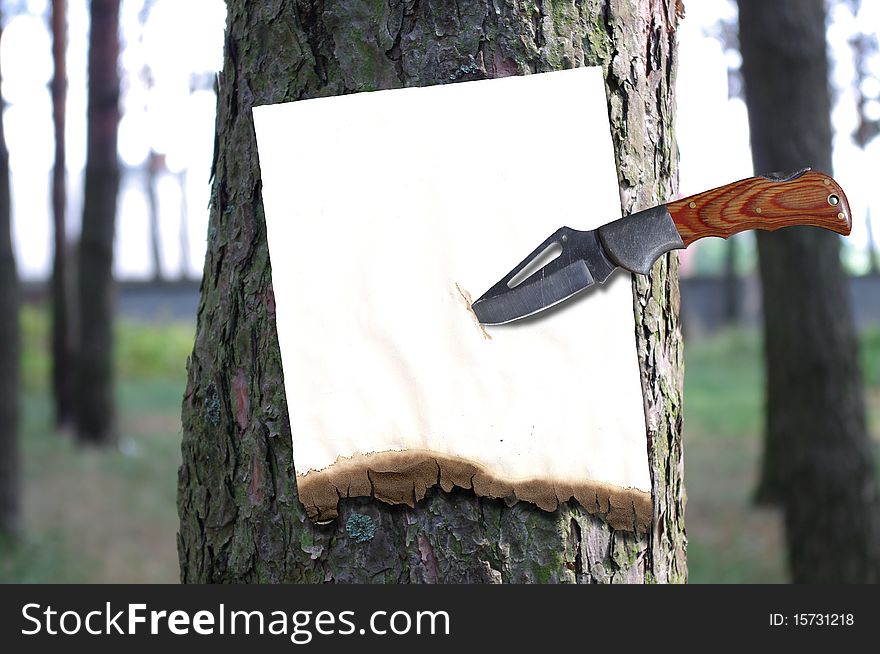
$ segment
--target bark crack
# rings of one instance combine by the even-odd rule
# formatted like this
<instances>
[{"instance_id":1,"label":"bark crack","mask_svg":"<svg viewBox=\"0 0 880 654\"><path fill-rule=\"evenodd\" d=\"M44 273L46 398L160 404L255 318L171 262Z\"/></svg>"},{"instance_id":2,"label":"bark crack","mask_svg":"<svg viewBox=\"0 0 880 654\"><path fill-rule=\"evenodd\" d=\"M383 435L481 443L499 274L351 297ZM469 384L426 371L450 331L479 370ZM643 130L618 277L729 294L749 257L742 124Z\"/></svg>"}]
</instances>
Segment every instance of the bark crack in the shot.
<instances>
[{"instance_id":1,"label":"bark crack","mask_svg":"<svg viewBox=\"0 0 880 654\"><path fill-rule=\"evenodd\" d=\"M582 578L587 572L585 569L582 552L582 537L580 525L576 518L571 518L570 525L570 529L573 539L572 545L574 549L575 556L574 561L574 572L576 576L576 581Z\"/></svg>"}]
</instances>

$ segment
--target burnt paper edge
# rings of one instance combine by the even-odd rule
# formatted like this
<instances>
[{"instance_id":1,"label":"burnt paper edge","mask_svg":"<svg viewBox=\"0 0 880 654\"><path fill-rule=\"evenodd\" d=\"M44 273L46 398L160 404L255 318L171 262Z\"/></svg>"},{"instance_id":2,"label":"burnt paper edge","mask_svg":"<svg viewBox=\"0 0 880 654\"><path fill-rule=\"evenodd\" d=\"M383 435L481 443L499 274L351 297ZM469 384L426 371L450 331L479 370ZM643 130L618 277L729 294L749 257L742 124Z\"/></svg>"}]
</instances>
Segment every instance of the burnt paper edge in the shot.
<instances>
[{"instance_id":1,"label":"burnt paper edge","mask_svg":"<svg viewBox=\"0 0 880 654\"><path fill-rule=\"evenodd\" d=\"M310 519L316 522L328 522L338 517L338 500L352 497L372 497L388 504L404 504L411 507L424 498L430 487L439 486L448 493L455 487L472 490L479 496L504 499L510 503L521 501L529 502L548 512L555 511L561 503L574 499L590 513L604 519L613 529L643 532L648 531L652 517L651 492L591 481L577 482L538 478L511 481L500 478L483 466L461 458L426 450L389 451L338 457L333 464L321 470L311 470L297 477L298 495Z\"/></svg>"}]
</instances>

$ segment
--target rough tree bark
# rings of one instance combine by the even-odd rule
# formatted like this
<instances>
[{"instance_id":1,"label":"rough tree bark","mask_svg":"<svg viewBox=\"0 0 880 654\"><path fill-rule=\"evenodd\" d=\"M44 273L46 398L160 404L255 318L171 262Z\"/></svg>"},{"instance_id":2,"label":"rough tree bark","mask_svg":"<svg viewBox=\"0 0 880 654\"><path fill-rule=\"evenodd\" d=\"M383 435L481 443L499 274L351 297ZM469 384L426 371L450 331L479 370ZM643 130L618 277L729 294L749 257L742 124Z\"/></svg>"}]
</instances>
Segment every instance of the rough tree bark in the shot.
<instances>
[{"instance_id":1,"label":"rough tree bark","mask_svg":"<svg viewBox=\"0 0 880 654\"><path fill-rule=\"evenodd\" d=\"M20 513L20 488L18 442L19 406L19 336L18 313L18 287L11 233L10 187L7 149L3 129L3 102L0 94L0 537L14 537L18 532ZM0 21L0 41L2 41L2 21Z\"/></svg>"},{"instance_id":2,"label":"rough tree bark","mask_svg":"<svg viewBox=\"0 0 880 654\"><path fill-rule=\"evenodd\" d=\"M843 582L878 581L880 575L880 500L867 430L855 335L846 282L839 259L839 237L815 228L795 228L772 234L758 232L759 258L763 293L767 399L766 446L759 498L778 503L784 508L790 568L794 582ZM810 166L831 173L831 127L823 0L740 0L740 38L755 171L765 172Z\"/></svg>"},{"instance_id":3,"label":"rough tree bark","mask_svg":"<svg viewBox=\"0 0 880 654\"><path fill-rule=\"evenodd\" d=\"M52 44L54 71L51 87L52 96L55 149L52 183L52 202L54 237L53 268L51 282L52 344L52 376L56 426L63 427L72 419L72 351L69 298L69 283L66 230L66 173L65 130L67 83L66 63L67 31L66 0L53 0L51 11Z\"/></svg>"},{"instance_id":4,"label":"rough tree bark","mask_svg":"<svg viewBox=\"0 0 880 654\"><path fill-rule=\"evenodd\" d=\"M88 131L87 139L88 147L85 177L85 195L80 243L78 284L79 344L77 356L76 411L76 434L81 442L103 444L115 441L115 412L112 357L113 287L112 269L114 233L119 175L117 153L118 107L120 83L117 65L119 50L119 0L92 0L90 8L91 22L89 48Z\"/></svg>"},{"instance_id":5,"label":"rough tree bark","mask_svg":"<svg viewBox=\"0 0 880 654\"><path fill-rule=\"evenodd\" d=\"M681 441L681 340L678 319L677 258L669 256L657 263L650 278L634 282L634 308L649 427L648 448L654 495L653 525L647 535L616 531L572 502L549 514L523 502L508 508L502 501L478 498L468 490L431 493L413 509L360 499L340 501L340 518L326 526L313 526L297 500L289 427L274 320L274 307L251 106L383 88L437 84L590 65L604 66L623 210L630 212L669 198L674 192L677 167L672 121L676 15L674 3L657 0L537 0L412 0L324 0L251 3L229 0L225 62L220 84L209 238L196 335L183 405L183 461L179 474L179 555L183 582L677 582L686 580ZM523 132L509 138L541 138L541 120L577 119L562 107L558 117L524 117ZM462 163L462 174L477 174L487 161ZM474 108L474 120L492 121Z\"/></svg>"}]
</instances>

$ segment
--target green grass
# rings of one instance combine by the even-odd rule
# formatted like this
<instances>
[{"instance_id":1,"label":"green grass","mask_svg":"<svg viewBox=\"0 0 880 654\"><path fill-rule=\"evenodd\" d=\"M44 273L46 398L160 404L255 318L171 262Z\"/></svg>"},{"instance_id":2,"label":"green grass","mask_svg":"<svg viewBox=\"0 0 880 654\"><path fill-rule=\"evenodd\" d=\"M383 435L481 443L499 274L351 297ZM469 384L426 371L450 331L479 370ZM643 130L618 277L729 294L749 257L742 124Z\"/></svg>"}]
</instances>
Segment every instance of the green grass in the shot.
<instances>
[{"instance_id":1,"label":"green grass","mask_svg":"<svg viewBox=\"0 0 880 654\"><path fill-rule=\"evenodd\" d=\"M46 313L27 307L22 313L23 341L23 386L22 447L24 498L24 534L17 545L0 544L0 582L173 582L177 580L176 531L176 475L180 459L180 406L185 384L185 363L192 346L194 331L192 325L120 322L116 330L115 356L117 368L120 441L118 449L79 448L68 435L54 430L48 388L49 361L45 346L49 334Z\"/></svg>"},{"instance_id":2,"label":"green grass","mask_svg":"<svg viewBox=\"0 0 880 654\"><path fill-rule=\"evenodd\" d=\"M880 440L880 328L875 328L864 332L861 341L861 366L866 386L866 391L868 419L868 427L875 440ZM880 464L878 464L878 474L880 474Z\"/></svg>"},{"instance_id":3,"label":"green grass","mask_svg":"<svg viewBox=\"0 0 880 654\"><path fill-rule=\"evenodd\" d=\"M687 491L686 523L689 540L688 559L690 582L785 582L787 578L781 517L776 510L757 508L752 501L761 458L763 421L763 375L761 344L756 332L732 331L703 340L690 340L686 345L684 413L685 484ZM869 426L875 439L880 439L880 330L874 329L862 334L860 352L868 403Z\"/></svg>"},{"instance_id":4,"label":"green grass","mask_svg":"<svg viewBox=\"0 0 880 654\"><path fill-rule=\"evenodd\" d=\"M192 350L194 335L194 326L187 323L160 323L119 320L114 330L116 371L121 380L134 380L159 379L176 380L185 379L186 361ZM51 362L48 345L50 328L47 311L26 305L21 312L22 348L22 382L25 392L46 392L49 386Z\"/></svg>"},{"instance_id":5,"label":"green grass","mask_svg":"<svg viewBox=\"0 0 880 654\"><path fill-rule=\"evenodd\" d=\"M861 365L865 381L867 386L875 388L880 387L880 328L874 328L863 333L861 340Z\"/></svg>"},{"instance_id":6,"label":"green grass","mask_svg":"<svg viewBox=\"0 0 880 654\"><path fill-rule=\"evenodd\" d=\"M24 536L16 546L0 543L0 582L174 582L178 576L175 538L177 523L175 499L180 437L180 405L185 383L185 361L192 347L193 325L121 322L116 329L120 447L108 450L78 447L69 436L53 430L48 389L49 360L46 348L48 325L45 313L30 307L23 312L23 424ZM761 453L762 368L760 342L755 332L728 332L703 340L689 339L686 346L684 438L689 571L691 582L783 582L787 580L780 517L775 511L755 508L751 500ZM874 436L880 438L880 328L862 335L862 364L867 384L869 420Z\"/></svg>"},{"instance_id":7,"label":"green grass","mask_svg":"<svg viewBox=\"0 0 880 654\"><path fill-rule=\"evenodd\" d=\"M686 520L689 541L688 556L690 581L732 583L786 581L779 516L775 512L756 509L751 501L761 449L760 431L763 385L760 343L755 333L731 331L704 341L693 340L686 343L685 359L684 424L685 483L687 493Z\"/></svg>"}]
</instances>

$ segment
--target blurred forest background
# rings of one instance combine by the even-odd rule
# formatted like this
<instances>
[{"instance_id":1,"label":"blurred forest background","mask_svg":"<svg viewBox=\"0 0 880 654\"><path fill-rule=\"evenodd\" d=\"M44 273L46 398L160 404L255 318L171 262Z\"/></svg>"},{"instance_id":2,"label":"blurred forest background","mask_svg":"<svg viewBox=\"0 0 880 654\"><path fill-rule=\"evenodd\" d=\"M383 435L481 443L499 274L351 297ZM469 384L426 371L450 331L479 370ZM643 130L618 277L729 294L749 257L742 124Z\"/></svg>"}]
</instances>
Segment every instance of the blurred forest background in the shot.
<instances>
[{"instance_id":1,"label":"blurred forest background","mask_svg":"<svg viewBox=\"0 0 880 654\"><path fill-rule=\"evenodd\" d=\"M3 145L0 141L0 512L0 582L172 582L178 579L176 477L180 459L180 407L194 332L207 225L214 126L216 72L222 67L225 11L223 0L95 0L90 3L59 0L0 0ZM727 241L708 239L681 253L683 323L686 332L685 451L690 581L695 582L785 582L792 578L787 554L784 494L768 491L764 438L768 423L761 296L771 274L760 266L756 235L746 232ZM832 0L824 4L830 102L834 176L847 191L854 218L853 236L840 240L840 263L858 342L858 361L865 401L867 452L872 477L880 470L880 195L876 189L880 164L880 2ZM680 193L684 196L754 174L745 91L749 41L740 48L738 6L730 0L689 2L679 33L677 134L681 157Z\"/></svg>"}]
</instances>

